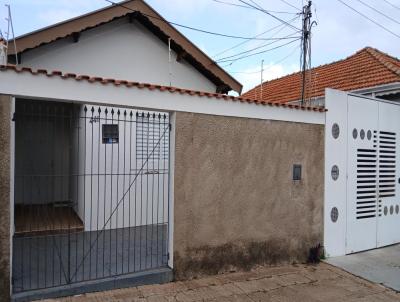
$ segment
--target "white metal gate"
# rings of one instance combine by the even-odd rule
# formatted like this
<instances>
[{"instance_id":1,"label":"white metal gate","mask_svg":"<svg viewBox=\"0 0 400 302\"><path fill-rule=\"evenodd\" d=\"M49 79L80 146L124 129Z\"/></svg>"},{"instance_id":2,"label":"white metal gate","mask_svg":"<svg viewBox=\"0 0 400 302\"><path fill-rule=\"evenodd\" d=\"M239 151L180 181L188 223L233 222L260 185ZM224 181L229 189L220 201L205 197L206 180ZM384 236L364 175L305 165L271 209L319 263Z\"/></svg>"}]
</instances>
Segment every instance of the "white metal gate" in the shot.
<instances>
[{"instance_id":1,"label":"white metal gate","mask_svg":"<svg viewBox=\"0 0 400 302\"><path fill-rule=\"evenodd\" d=\"M377 209L377 169L376 130L378 127L378 103L372 100L356 98L350 98L348 101L348 145L347 156L348 160L347 195L347 238L346 253L369 249L376 247Z\"/></svg>"},{"instance_id":2,"label":"white metal gate","mask_svg":"<svg viewBox=\"0 0 400 302\"><path fill-rule=\"evenodd\" d=\"M326 96L327 113L326 128L325 219L325 245L328 256L342 255L380 247L400 242L400 201L398 197L400 176L398 172L400 165L398 153L399 147L400 125L400 106L380 100L358 96L336 91L328 90Z\"/></svg>"},{"instance_id":3,"label":"white metal gate","mask_svg":"<svg viewBox=\"0 0 400 302\"><path fill-rule=\"evenodd\" d=\"M377 218L377 247L388 245L395 243L400 242L400 216L399 209L400 205L399 194L399 172L400 164L398 155L400 139L400 106L395 106L391 104L379 102L379 110L378 155L379 164L378 185L378 190L379 214Z\"/></svg>"}]
</instances>

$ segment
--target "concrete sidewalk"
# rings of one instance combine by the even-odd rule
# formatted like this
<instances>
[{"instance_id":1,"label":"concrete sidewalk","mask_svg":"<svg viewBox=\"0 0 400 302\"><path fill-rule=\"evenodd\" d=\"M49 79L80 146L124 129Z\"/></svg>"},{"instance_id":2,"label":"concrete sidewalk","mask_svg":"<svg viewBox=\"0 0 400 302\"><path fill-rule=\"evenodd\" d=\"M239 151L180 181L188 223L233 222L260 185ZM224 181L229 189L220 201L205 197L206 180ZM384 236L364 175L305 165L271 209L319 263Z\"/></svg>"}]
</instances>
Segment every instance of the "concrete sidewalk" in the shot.
<instances>
[{"instance_id":1,"label":"concrete sidewalk","mask_svg":"<svg viewBox=\"0 0 400 302\"><path fill-rule=\"evenodd\" d=\"M400 295L380 285L363 280L330 265L324 263L314 266L301 265L272 267L260 267L249 272L241 272L225 274L182 282L177 282L161 285L151 285L89 294L46 301L67 301L72 302L89 301L128 301L153 302L218 301L300 301L304 302L323 301L357 301L361 302L376 301L400 301Z\"/></svg>"},{"instance_id":2,"label":"concrete sidewalk","mask_svg":"<svg viewBox=\"0 0 400 302\"><path fill-rule=\"evenodd\" d=\"M380 283L387 287L394 289L396 291L400 292L400 245L394 245L386 247L344 256L330 258L325 261L357 276L361 277L375 283Z\"/></svg>"}]
</instances>

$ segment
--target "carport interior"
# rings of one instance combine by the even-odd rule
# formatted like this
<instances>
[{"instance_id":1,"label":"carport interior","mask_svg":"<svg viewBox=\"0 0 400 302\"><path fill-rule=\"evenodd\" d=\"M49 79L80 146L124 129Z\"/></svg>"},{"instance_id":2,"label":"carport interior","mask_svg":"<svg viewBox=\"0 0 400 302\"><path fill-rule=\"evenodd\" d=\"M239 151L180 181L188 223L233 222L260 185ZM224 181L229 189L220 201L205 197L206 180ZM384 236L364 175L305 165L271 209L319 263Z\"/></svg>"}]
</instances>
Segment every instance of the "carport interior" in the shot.
<instances>
[{"instance_id":1,"label":"carport interior","mask_svg":"<svg viewBox=\"0 0 400 302\"><path fill-rule=\"evenodd\" d=\"M12 280L14 293L26 292L129 275L143 271L167 267L168 257L168 236L169 120L168 114L156 112L141 112L131 109L34 100L16 99L13 122L15 126L14 221Z\"/></svg>"}]
</instances>

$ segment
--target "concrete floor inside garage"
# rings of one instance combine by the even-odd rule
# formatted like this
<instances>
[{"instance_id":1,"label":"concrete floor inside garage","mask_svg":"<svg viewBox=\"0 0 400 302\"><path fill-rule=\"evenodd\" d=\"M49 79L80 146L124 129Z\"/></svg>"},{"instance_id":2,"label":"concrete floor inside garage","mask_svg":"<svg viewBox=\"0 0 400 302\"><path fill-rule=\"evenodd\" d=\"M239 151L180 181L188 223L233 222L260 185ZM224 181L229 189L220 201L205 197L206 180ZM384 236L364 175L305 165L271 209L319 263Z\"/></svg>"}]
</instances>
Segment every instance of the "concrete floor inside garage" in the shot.
<instances>
[{"instance_id":1,"label":"concrete floor inside garage","mask_svg":"<svg viewBox=\"0 0 400 302\"><path fill-rule=\"evenodd\" d=\"M13 265L13 280L14 300L21 301L46 297L57 296L57 291L62 291L63 295L72 295L78 292L82 292L103 289L124 287L125 279L132 283L136 273L147 272L155 272L167 267L167 227L163 225L149 225L145 226L99 231L29 237L17 237L13 239L14 244ZM142 282L138 284L146 284L149 282ZM110 287L107 283L114 284ZM117 279L121 281L119 286Z\"/></svg>"}]
</instances>

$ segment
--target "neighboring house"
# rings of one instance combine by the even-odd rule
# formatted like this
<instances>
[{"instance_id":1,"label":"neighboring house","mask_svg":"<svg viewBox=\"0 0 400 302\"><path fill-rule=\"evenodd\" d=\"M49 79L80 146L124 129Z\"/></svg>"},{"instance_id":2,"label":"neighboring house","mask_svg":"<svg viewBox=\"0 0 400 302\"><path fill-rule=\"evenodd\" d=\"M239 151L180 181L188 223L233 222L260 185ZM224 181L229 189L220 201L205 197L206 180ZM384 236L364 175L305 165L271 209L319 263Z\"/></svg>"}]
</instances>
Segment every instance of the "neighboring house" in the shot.
<instances>
[{"instance_id":1,"label":"neighboring house","mask_svg":"<svg viewBox=\"0 0 400 302\"><path fill-rule=\"evenodd\" d=\"M384 99L394 101L400 101L400 60L376 49L369 47L365 47L347 58L342 60L313 68L307 74L307 86L305 95L307 100L311 100L312 105L324 106L325 88L331 88ZM258 86L243 94L243 97L248 98L280 103L299 103L301 99L302 81L302 74L298 72L283 77L265 82Z\"/></svg>"}]
</instances>

